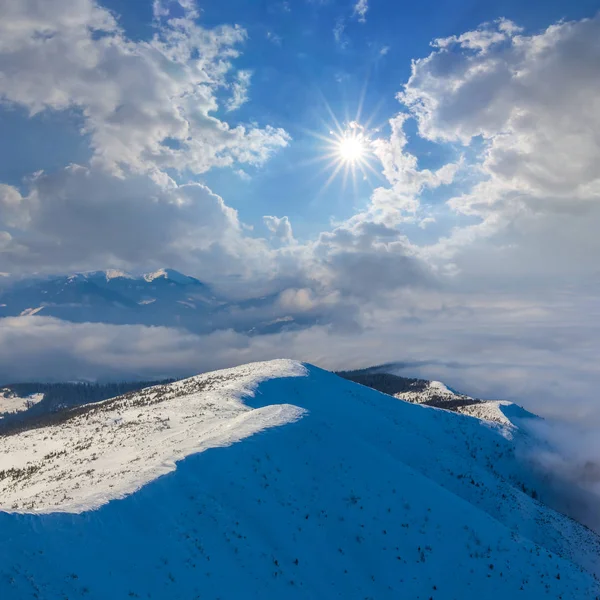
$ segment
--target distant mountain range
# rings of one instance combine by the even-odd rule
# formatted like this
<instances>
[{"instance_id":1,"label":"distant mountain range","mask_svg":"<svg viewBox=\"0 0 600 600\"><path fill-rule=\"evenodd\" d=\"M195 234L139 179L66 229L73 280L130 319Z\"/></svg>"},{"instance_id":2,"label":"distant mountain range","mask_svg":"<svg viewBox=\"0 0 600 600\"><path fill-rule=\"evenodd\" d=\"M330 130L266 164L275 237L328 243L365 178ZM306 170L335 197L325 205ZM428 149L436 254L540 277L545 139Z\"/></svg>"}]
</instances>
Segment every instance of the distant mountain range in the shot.
<instances>
[{"instance_id":1,"label":"distant mountain range","mask_svg":"<svg viewBox=\"0 0 600 600\"><path fill-rule=\"evenodd\" d=\"M275 295L243 301L233 301L221 295L204 282L175 270L165 268L154 272L136 276L119 270L96 271L64 275L31 277L19 280L5 278L0 289L0 318L37 315L54 317L71 322L91 322L117 324L134 324L179 327L201 334L223 328L228 328L249 333L268 333L303 326L290 315L274 313L268 308L276 301Z\"/></svg>"}]
</instances>

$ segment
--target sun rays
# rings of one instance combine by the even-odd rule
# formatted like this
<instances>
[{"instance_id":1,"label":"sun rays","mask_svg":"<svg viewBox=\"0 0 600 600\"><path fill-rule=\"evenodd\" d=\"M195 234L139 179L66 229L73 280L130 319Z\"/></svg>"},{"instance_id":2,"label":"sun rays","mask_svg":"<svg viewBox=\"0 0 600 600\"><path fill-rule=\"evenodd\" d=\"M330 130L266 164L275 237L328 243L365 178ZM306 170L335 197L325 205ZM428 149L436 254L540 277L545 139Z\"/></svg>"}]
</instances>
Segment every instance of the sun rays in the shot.
<instances>
[{"instance_id":1,"label":"sun rays","mask_svg":"<svg viewBox=\"0 0 600 600\"><path fill-rule=\"evenodd\" d=\"M368 149L367 143L364 137L361 133L357 134L353 131L344 135L341 140L338 141L338 151L340 160L351 164L359 162L363 159Z\"/></svg>"},{"instance_id":2,"label":"sun rays","mask_svg":"<svg viewBox=\"0 0 600 600\"><path fill-rule=\"evenodd\" d=\"M340 174L343 179L343 189L347 185L350 178L354 189L356 192L358 179L370 180L372 175L377 179L381 176L370 163L376 159L373 149L373 142L366 127L356 121L340 124L336 118L331 114L336 128L329 131L329 136L311 132L316 137L324 143L324 153L315 158L315 162L325 163L319 174L327 173L329 176L321 188L320 193L324 192Z\"/></svg>"}]
</instances>

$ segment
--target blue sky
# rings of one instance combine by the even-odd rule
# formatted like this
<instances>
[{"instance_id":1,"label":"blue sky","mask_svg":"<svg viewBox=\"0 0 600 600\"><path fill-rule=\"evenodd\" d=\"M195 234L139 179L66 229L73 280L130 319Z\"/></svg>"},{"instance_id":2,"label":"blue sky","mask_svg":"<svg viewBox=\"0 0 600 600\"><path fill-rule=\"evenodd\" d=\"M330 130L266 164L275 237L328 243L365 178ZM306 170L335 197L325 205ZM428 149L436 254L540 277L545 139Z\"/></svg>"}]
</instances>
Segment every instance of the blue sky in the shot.
<instances>
[{"instance_id":1,"label":"blue sky","mask_svg":"<svg viewBox=\"0 0 600 600\"><path fill-rule=\"evenodd\" d=\"M600 206L600 16L594 1L398 2L383 0L146 1L90 0L4 0L0 5L0 271L10 277L114 268L138 273L167 266L198 277L226 297L244 301L266 298L260 309L239 309L235 323L258 319L295 324L287 331L261 336L240 336L225 325L206 338L177 330L164 331L159 344L153 327L136 328L130 360L146 377L170 367L189 372L284 355L336 369L399 360L413 366L410 374L436 377L475 394L527 398L558 411L565 392L580 416L596 410L588 400L597 388L597 315ZM100 372L110 373L125 334L119 326L65 323L42 316L0 320L0 347L12 350L3 360L26 361L32 346L50 355L102 348ZM335 168L357 171L356 187L339 175L326 185Z\"/></svg>"}]
</instances>

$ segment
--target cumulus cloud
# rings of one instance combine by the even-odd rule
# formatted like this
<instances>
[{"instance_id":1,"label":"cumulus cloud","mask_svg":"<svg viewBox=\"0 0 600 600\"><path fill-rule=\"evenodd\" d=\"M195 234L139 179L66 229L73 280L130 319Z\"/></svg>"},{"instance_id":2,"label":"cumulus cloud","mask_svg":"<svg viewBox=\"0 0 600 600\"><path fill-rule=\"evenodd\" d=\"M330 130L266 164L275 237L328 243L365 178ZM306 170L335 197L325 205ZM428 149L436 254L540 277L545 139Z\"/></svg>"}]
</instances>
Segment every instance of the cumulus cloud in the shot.
<instances>
[{"instance_id":1,"label":"cumulus cloud","mask_svg":"<svg viewBox=\"0 0 600 600\"><path fill-rule=\"evenodd\" d=\"M0 257L1 270L12 272L32 270L75 270L110 265L126 268L170 264L192 267L210 279L218 273L242 273L266 250L261 240L245 240L236 211L225 205L222 199L205 186L197 183L178 185L170 179L156 181L144 175L133 175L121 178L91 167L72 165L60 171L49 173L40 173L31 180L27 193L22 195L15 187L0 186L0 227L6 227L4 247Z\"/></svg>"},{"instance_id":2,"label":"cumulus cloud","mask_svg":"<svg viewBox=\"0 0 600 600\"><path fill-rule=\"evenodd\" d=\"M449 265L451 261L466 279L493 273L506 281L529 277L554 283L596 273L595 257L600 249L595 225L600 219L600 122L594 99L600 96L600 51L597 41L600 31L600 17L556 24L537 34L528 35L517 25L503 18L462 34L434 41L431 55L414 61L411 76L398 97L417 121L419 135L433 142L478 148L474 161L464 165L470 184L448 200L448 207L473 223L455 229L425 251L432 260ZM389 151L395 132L380 150L388 178L394 178L394 167L404 164ZM397 198L416 210L419 204L414 198L387 190L379 196ZM441 182L450 181L456 168L448 165L439 172Z\"/></svg>"},{"instance_id":3,"label":"cumulus cloud","mask_svg":"<svg viewBox=\"0 0 600 600\"><path fill-rule=\"evenodd\" d=\"M434 171L419 168L417 157L406 150L408 140L404 130L404 126L410 115L406 113L400 113L389 121L391 132L390 137L386 139L380 138L373 141L372 146L373 153L380 161L383 168L383 174L391 185L391 188L377 188L373 193L371 200L371 211L382 212L389 216L395 213L399 217L401 213L414 213L419 209L420 203L419 199L421 192L425 189L433 189L452 183L462 164L462 160L452 163L447 163Z\"/></svg>"},{"instance_id":4,"label":"cumulus cloud","mask_svg":"<svg viewBox=\"0 0 600 600\"><path fill-rule=\"evenodd\" d=\"M367 220L364 215L360 215L332 231L322 233L313 249L316 262L315 274L322 282L345 295L361 298L377 299L383 292L405 287L418 287L431 284L433 277L426 263L418 255L416 249L400 231L383 223Z\"/></svg>"},{"instance_id":5,"label":"cumulus cloud","mask_svg":"<svg viewBox=\"0 0 600 600\"><path fill-rule=\"evenodd\" d=\"M214 116L224 95L223 108L233 111L246 101L251 71L236 71L232 65L247 34L242 28L225 25L209 29L196 24L198 13L194 0L154 1L155 35L148 41L128 39L113 14L92 0L60 0L50 3L38 0L26 3L10 0L0 5L0 100L29 109L30 115L49 110L74 110L80 114L94 155L88 165L71 165L53 172L33 174L20 188L0 183L0 262L8 272L43 271L114 267L136 268L167 264L210 278L216 274L248 278L257 270L277 278L275 259L264 240L244 236L237 214L205 186L194 183L179 185L172 178L172 171L202 173L214 167L233 166L259 165L290 140L286 131L271 126L241 125L234 127Z\"/></svg>"},{"instance_id":6,"label":"cumulus cloud","mask_svg":"<svg viewBox=\"0 0 600 600\"><path fill-rule=\"evenodd\" d=\"M156 24L156 34L150 41L134 41L127 38L111 13L91 0L60 0L50 3L40 0L24 3L17 0L6 0L0 7L0 98L24 107L34 114L47 109L61 110L74 109L82 114L94 153L94 162L118 174L124 166L139 171L170 168L201 173L215 166L227 166L236 163L262 164L274 151L288 144L289 136L284 130L268 126L261 128L255 125L231 127L211 114L218 109L217 93L228 86L227 78L247 32L236 26L222 26L208 30L196 24L194 2L179 2L186 11L185 17L169 18L167 2L154 3L154 13L162 18ZM245 101L249 72L236 73L229 108L236 108Z\"/></svg>"},{"instance_id":7,"label":"cumulus cloud","mask_svg":"<svg viewBox=\"0 0 600 600\"><path fill-rule=\"evenodd\" d=\"M295 241L293 235L292 227L288 217L284 216L280 218L275 216L264 216L263 220L266 226L274 238L284 243L291 243Z\"/></svg>"}]
</instances>

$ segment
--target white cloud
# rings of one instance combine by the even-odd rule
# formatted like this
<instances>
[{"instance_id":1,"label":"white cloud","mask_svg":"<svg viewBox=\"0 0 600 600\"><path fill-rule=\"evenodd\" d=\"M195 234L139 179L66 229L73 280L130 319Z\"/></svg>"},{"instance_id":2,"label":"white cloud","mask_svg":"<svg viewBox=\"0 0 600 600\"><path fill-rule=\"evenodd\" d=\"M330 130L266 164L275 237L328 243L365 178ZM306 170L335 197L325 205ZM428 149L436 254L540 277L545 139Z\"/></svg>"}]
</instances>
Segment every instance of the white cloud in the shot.
<instances>
[{"instance_id":1,"label":"white cloud","mask_svg":"<svg viewBox=\"0 0 600 600\"><path fill-rule=\"evenodd\" d=\"M329 232L321 233L318 241L313 248L316 264L310 268L314 278L329 288L340 292L344 295L364 299L379 299L383 292L406 287L418 287L430 284L432 276L425 262L421 260L408 238L396 229L385 224L368 220L364 215L360 215Z\"/></svg>"},{"instance_id":2,"label":"white cloud","mask_svg":"<svg viewBox=\"0 0 600 600\"><path fill-rule=\"evenodd\" d=\"M271 31L267 31L266 36L266 38L274 44L278 46L281 46L283 40L281 36Z\"/></svg>"},{"instance_id":3,"label":"white cloud","mask_svg":"<svg viewBox=\"0 0 600 600\"><path fill-rule=\"evenodd\" d=\"M346 26L345 19L340 17L336 22L333 31L334 38L336 42L343 48L344 48L348 45L348 41L345 35L344 36Z\"/></svg>"},{"instance_id":4,"label":"white cloud","mask_svg":"<svg viewBox=\"0 0 600 600\"><path fill-rule=\"evenodd\" d=\"M355 328L326 323L272 335L248 335L223 329L204 336L162 327L127 326L65 322L41 316L0 319L0 381L49 377L56 379L110 377L189 375L206 370L283 356L308 361L328 369L357 368L390 361L404 362L406 375L435 378L475 396L516 400L534 412L598 426L600 413L592 399L597 388L597 355L600 350L598 324L586 318L597 297L597 289L590 289L586 296L579 296L567 306L563 291L557 290L541 299L534 293L508 293L499 289L495 295L467 290L418 292L406 290L388 295L385 305L364 303ZM274 317L307 313L340 306L338 297L321 296L308 288L289 288L279 296Z\"/></svg>"},{"instance_id":5,"label":"white cloud","mask_svg":"<svg viewBox=\"0 0 600 600\"><path fill-rule=\"evenodd\" d=\"M153 0L153 16L158 20L169 17L173 5L179 5L183 10L187 19L194 19L198 18L199 14L196 3L196 0Z\"/></svg>"},{"instance_id":6,"label":"white cloud","mask_svg":"<svg viewBox=\"0 0 600 600\"><path fill-rule=\"evenodd\" d=\"M264 216L263 219L264 223L271 233L273 237L284 243L294 243L294 238L291 224L288 217L286 216L279 218L275 216Z\"/></svg>"},{"instance_id":7,"label":"white cloud","mask_svg":"<svg viewBox=\"0 0 600 600\"><path fill-rule=\"evenodd\" d=\"M591 276L596 272L595 257L600 249L594 224L600 220L600 115L596 102L600 95L600 17L578 21L558 23L537 34L527 36L516 24L502 20L463 34L434 42L434 50L428 57L415 61L410 79L399 96L417 119L420 135L430 140L468 145L483 139L483 150L479 161L469 166L471 177L477 183L449 201L449 208L480 221L468 227L458 229L432 249L446 259L454 254L458 265L472 274L493 270L503 277L531 275L532 279Z\"/></svg>"},{"instance_id":8,"label":"white cloud","mask_svg":"<svg viewBox=\"0 0 600 600\"><path fill-rule=\"evenodd\" d=\"M24 3L17 0L6 0L0 7L0 98L25 107L33 114L48 109L62 110L72 108L82 113L94 153L94 162L117 172L126 167L141 171L163 168L188 169L200 174L215 166L225 166L237 163L261 164L277 149L287 145L289 137L283 129L240 125L233 127L211 115L218 109L217 92L227 87L227 76L238 53L238 47L246 38L246 31L229 25L206 30L195 23L193 2L180 2L187 11L187 17L159 20L154 38L149 41L133 41L127 38L109 11L90 0L61 0L51 3L41 0ZM244 101L249 74L243 70L237 74L229 107L235 108ZM168 5L155 3L155 13L162 17L167 15Z\"/></svg>"},{"instance_id":9,"label":"white cloud","mask_svg":"<svg viewBox=\"0 0 600 600\"><path fill-rule=\"evenodd\" d=\"M50 174L40 173L32 180L30 188L24 196L11 186L0 186L0 230L9 236L0 255L0 264L6 271L71 270L112 266L138 269L140 265L178 265L209 278L230 273L245 274L262 263L266 271L269 267L268 251L262 240L245 239L235 210L225 205L222 199L203 185L194 183L179 185L168 179L157 181L144 175L131 175L121 178L92 167L72 165L62 170Z\"/></svg>"},{"instance_id":10,"label":"white cloud","mask_svg":"<svg viewBox=\"0 0 600 600\"><path fill-rule=\"evenodd\" d=\"M249 71L238 71L236 80L232 85L232 96L226 103L227 112L233 111L238 109L248 101L248 87L249 89L252 73Z\"/></svg>"},{"instance_id":11,"label":"white cloud","mask_svg":"<svg viewBox=\"0 0 600 600\"><path fill-rule=\"evenodd\" d=\"M373 153L380 161L383 167L383 174L392 186L391 188L378 188L373 192L371 209L376 211L413 213L417 211L420 205L419 198L420 193L426 188L432 189L452 182L462 164L462 159L454 163L447 163L435 171L419 168L417 157L406 150L408 140L403 128L409 115L405 113L400 113L389 121L391 132L389 139L377 139L372 142Z\"/></svg>"},{"instance_id":12,"label":"white cloud","mask_svg":"<svg viewBox=\"0 0 600 600\"><path fill-rule=\"evenodd\" d=\"M358 21L362 23L366 23L366 14L369 8L368 4L368 0L357 0L353 8L353 13L355 17L357 17Z\"/></svg>"}]
</instances>

